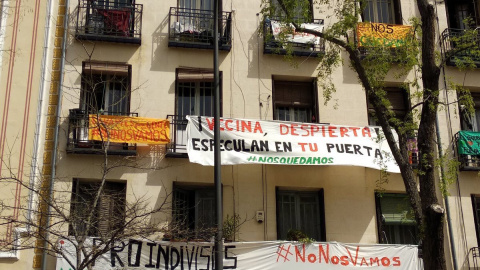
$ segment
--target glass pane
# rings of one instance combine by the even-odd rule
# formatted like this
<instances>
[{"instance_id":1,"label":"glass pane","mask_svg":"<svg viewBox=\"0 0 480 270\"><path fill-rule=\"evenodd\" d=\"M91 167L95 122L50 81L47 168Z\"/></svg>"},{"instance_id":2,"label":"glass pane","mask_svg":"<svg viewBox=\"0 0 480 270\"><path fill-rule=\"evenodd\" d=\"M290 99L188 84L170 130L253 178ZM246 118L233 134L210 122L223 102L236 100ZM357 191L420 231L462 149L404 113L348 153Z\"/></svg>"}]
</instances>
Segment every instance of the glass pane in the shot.
<instances>
[{"instance_id":1,"label":"glass pane","mask_svg":"<svg viewBox=\"0 0 480 270\"><path fill-rule=\"evenodd\" d=\"M196 190L196 221L195 226L197 230L203 230L215 227L215 194L214 190Z\"/></svg>"},{"instance_id":2,"label":"glass pane","mask_svg":"<svg viewBox=\"0 0 480 270\"><path fill-rule=\"evenodd\" d=\"M417 230L415 225L401 225L398 224L394 225L387 225L384 227L388 242L388 244L418 244L417 234Z\"/></svg>"},{"instance_id":3,"label":"glass pane","mask_svg":"<svg viewBox=\"0 0 480 270\"><path fill-rule=\"evenodd\" d=\"M279 217L278 219L279 225L278 223L279 231L277 237L279 239L286 239L288 231L292 229L297 229L295 210L295 197L290 194L279 194L278 199L277 197L279 207L278 212Z\"/></svg>"},{"instance_id":4,"label":"glass pane","mask_svg":"<svg viewBox=\"0 0 480 270\"><path fill-rule=\"evenodd\" d=\"M363 20L366 22L373 22L375 21L374 12L374 4L372 0L367 0L365 3L366 6L364 12L363 16Z\"/></svg>"},{"instance_id":5,"label":"glass pane","mask_svg":"<svg viewBox=\"0 0 480 270\"><path fill-rule=\"evenodd\" d=\"M194 101L195 97L195 92L194 83L179 83L178 87L177 104L177 115L184 118L187 114L188 115L194 114L195 110L195 105Z\"/></svg>"},{"instance_id":6,"label":"glass pane","mask_svg":"<svg viewBox=\"0 0 480 270\"><path fill-rule=\"evenodd\" d=\"M311 122L311 116L310 109L304 108L293 108L294 114L294 118L290 121L303 122Z\"/></svg>"},{"instance_id":7,"label":"glass pane","mask_svg":"<svg viewBox=\"0 0 480 270\"><path fill-rule=\"evenodd\" d=\"M473 124L473 131L478 131L476 132L480 131L480 108L475 108L475 112Z\"/></svg>"},{"instance_id":8,"label":"glass pane","mask_svg":"<svg viewBox=\"0 0 480 270\"><path fill-rule=\"evenodd\" d=\"M214 109L213 107L214 103L213 90L213 83L209 82L203 82L201 83L200 84L200 111L195 113L198 115L207 116L213 116Z\"/></svg>"},{"instance_id":9,"label":"glass pane","mask_svg":"<svg viewBox=\"0 0 480 270\"><path fill-rule=\"evenodd\" d=\"M320 239L320 229L321 225L320 222L318 205L317 196L314 194L305 195L299 195L300 217L300 230L304 232L308 237L318 240Z\"/></svg>"},{"instance_id":10,"label":"glass pane","mask_svg":"<svg viewBox=\"0 0 480 270\"><path fill-rule=\"evenodd\" d=\"M122 83L113 81L109 83L109 87L108 100L106 106L106 110L107 110L109 114L116 115L124 115L127 113L128 103L128 97L126 89L124 88Z\"/></svg>"},{"instance_id":11,"label":"glass pane","mask_svg":"<svg viewBox=\"0 0 480 270\"><path fill-rule=\"evenodd\" d=\"M276 115L275 120L287 121L291 121L290 113L290 109L287 107L277 107L276 110Z\"/></svg>"}]
</instances>

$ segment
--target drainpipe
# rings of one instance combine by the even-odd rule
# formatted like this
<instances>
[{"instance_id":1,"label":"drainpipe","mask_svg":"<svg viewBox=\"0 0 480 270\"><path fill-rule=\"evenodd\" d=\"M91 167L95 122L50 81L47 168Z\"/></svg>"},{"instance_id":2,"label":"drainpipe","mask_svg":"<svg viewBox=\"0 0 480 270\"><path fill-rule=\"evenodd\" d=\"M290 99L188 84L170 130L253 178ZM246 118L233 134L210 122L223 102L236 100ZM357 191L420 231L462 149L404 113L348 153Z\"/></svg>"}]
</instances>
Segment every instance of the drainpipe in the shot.
<instances>
[{"instance_id":1,"label":"drainpipe","mask_svg":"<svg viewBox=\"0 0 480 270\"><path fill-rule=\"evenodd\" d=\"M56 164L58 145L59 130L61 109L62 94L63 76L62 74L64 69L65 63L65 56L67 37L68 24L69 18L68 14L69 6L69 0L65 0L63 29L63 36L61 52L60 71L59 81L58 86L58 97L55 117L56 117L54 132L53 145L53 150L51 162L51 177L49 185L49 190L48 197L49 201L52 198L54 182L56 174ZM45 236L44 247L42 259L42 270L47 270L47 257L48 239L48 231L46 231ZM48 204L47 209L46 229L50 226L50 222L49 215L52 208ZM61 16L61 10L60 6L62 1L60 1L59 8L58 16Z\"/></svg>"},{"instance_id":2,"label":"drainpipe","mask_svg":"<svg viewBox=\"0 0 480 270\"><path fill-rule=\"evenodd\" d=\"M452 254L452 257L454 270L458 270L457 264L456 251L454 241L453 228L452 230L451 218L450 207L449 205L448 196L444 196L444 202L446 210L447 218L447 225L449 233L449 237L450 241L449 241ZM439 127L439 123L438 114L436 117L436 124L435 124L437 140L437 146L440 158L441 157L443 156L443 152L440 133ZM442 185L446 186L445 174L443 164L441 167L440 165L441 177L441 181Z\"/></svg>"},{"instance_id":3,"label":"drainpipe","mask_svg":"<svg viewBox=\"0 0 480 270\"><path fill-rule=\"evenodd\" d=\"M44 42L43 49L44 47L41 65L41 82L39 90L37 113L36 124L34 136L33 152L30 182L29 185L32 188L34 187L36 181L38 156L40 151L39 147L39 143L41 124L44 96L44 91L46 83L47 83L46 78L47 71L46 64L49 47L50 27L50 23L52 11L52 0L48 0L46 8L47 12L45 23ZM27 221L32 221L32 210L34 206L33 199L34 201L34 194L33 189L31 189L29 193L27 217ZM30 231L30 226L27 224L27 231Z\"/></svg>"}]
</instances>

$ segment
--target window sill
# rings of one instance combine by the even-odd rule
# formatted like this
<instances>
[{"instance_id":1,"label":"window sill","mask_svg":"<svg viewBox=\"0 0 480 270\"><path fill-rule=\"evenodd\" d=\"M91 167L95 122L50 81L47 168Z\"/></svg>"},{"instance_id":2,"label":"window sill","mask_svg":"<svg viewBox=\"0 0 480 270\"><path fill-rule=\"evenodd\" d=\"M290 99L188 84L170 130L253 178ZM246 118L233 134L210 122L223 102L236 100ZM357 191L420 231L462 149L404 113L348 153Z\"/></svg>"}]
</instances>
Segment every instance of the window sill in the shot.
<instances>
[{"instance_id":1,"label":"window sill","mask_svg":"<svg viewBox=\"0 0 480 270\"><path fill-rule=\"evenodd\" d=\"M19 250L15 249L10 250L12 251L0 252L0 260L18 260L20 259ZM15 228L14 236L15 238L15 244L13 245L18 246L19 244L19 240L22 236L24 234L28 231L27 230L26 228Z\"/></svg>"}]
</instances>

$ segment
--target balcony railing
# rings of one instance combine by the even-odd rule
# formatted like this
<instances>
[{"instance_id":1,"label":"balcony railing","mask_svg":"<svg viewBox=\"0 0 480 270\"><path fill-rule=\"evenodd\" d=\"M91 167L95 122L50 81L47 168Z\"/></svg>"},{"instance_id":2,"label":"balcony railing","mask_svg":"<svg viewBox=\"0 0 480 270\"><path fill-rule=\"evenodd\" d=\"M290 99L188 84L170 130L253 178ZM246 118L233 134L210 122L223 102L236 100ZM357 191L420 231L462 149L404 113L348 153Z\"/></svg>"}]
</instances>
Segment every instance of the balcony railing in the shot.
<instances>
[{"instance_id":1,"label":"balcony railing","mask_svg":"<svg viewBox=\"0 0 480 270\"><path fill-rule=\"evenodd\" d=\"M456 145L457 149L458 160L460 163L459 169L462 171L480 171L480 153L475 153L479 150L476 150L480 142L480 132L460 131L455 136Z\"/></svg>"},{"instance_id":2,"label":"balcony railing","mask_svg":"<svg viewBox=\"0 0 480 270\"><path fill-rule=\"evenodd\" d=\"M267 18L264 23L264 54L273 54L284 55L291 54L295 56L311 56L315 57L319 55L324 54L325 50L325 44L324 40L318 37L312 37L313 42L302 42L282 41L275 38L273 28L274 30L274 26L272 22L279 21L281 19L269 19ZM324 22L323 19L317 19L313 21L313 24L323 25Z\"/></svg>"},{"instance_id":3,"label":"balcony railing","mask_svg":"<svg viewBox=\"0 0 480 270\"><path fill-rule=\"evenodd\" d=\"M137 44L141 44L142 15L143 5L139 4L120 4L107 0L79 0L77 16L75 37L79 40L89 40L113 42Z\"/></svg>"},{"instance_id":4,"label":"balcony railing","mask_svg":"<svg viewBox=\"0 0 480 270\"><path fill-rule=\"evenodd\" d=\"M214 21L214 12L209 10L190 9L171 7L169 15L169 25L168 46L171 47L197 48L202 49L213 49L214 47L213 33ZM231 37L232 19L231 12L221 12L219 20L219 50L230 51L231 47Z\"/></svg>"},{"instance_id":5,"label":"balcony railing","mask_svg":"<svg viewBox=\"0 0 480 270\"><path fill-rule=\"evenodd\" d=\"M170 122L170 133L171 143L167 145L167 157L188 157L187 152L187 128L188 120L184 116L174 115L167 115L167 118Z\"/></svg>"},{"instance_id":6,"label":"balcony railing","mask_svg":"<svg viewBox=\"0 0 480 270\"><path fill-rule=\"evenodd\" d=\"M476 270L480 270L480 248L478 247L474 247L470 249L468 254L465 260L464 266L466 266L466 269Z\"/></svg>"},{"instance_id":7,"label":"balcony railing","mask_svg":"<svg viewBox=\"0 0 480 270\"><path fill-rule=\"evenodd\" d=\"M444 59L446 58L447 65L455 66L458 61L463 62L467 61L472 61L478 67L480 67L480 55L477 53L480 49L480 33L479 29L474 30L478 33L476 35L466 34L466 30L456 29L446 29L442 32L441 37L442 55ZM453 50L458 50L452 56L451 54Z\"/></svg>"},{"instance_id":8,"label":"balcony railing","mask_svg":"<svg viewBox=\"0 0 480 270\"><path fill-rule=\"evenodd\" d=\"M69 113L68 133L67 142L67 153L80 154L104 154L104 147L106 146L106 142L89 140L88 136L89 132L89 116L86 111L78 109L71 109ZM136 144L128 143L109 143L109 146L107 150L107 154L112 155L120 155L129 156L136 155ZM127 114L125 115L138 116L136 113ZM112 113L104 112L107 114L112 115Z\"/></svg>"}]
</instances>

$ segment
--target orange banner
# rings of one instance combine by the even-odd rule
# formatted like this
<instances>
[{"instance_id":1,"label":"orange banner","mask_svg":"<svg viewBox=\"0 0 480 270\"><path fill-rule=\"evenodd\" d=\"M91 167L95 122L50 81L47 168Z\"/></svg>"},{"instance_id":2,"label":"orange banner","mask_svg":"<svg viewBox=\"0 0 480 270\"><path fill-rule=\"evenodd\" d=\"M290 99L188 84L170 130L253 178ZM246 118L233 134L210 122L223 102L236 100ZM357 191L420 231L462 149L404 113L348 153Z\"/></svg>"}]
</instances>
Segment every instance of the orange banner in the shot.
<instances>
[{"instance_id":1,"label":"orange banner","mask_svg":"<svg viewBox=\"0 0 480 270\"><path fill-rule=\"evenodd\" d=\"M170 142L170 124L168 120L162 119L145 118L124 116L102 115L97 115L91 114L89 117L89 140L107 141L118 143L134 143L157 144L166 144Z\"/></svg>"},{"instance_id":2,"label":"orange banner","mask_svg":"<svg viewBox=\"0 0 480 270\"><path fill-rule=\"evenodd\" d=\"M357 28L357 39L359 47L375 47L379 46L388 47L396 47L401 46L405 44L405 40L412 32L412 26L398 25L387 24L381 23L370 23L358 23Z\"/></svg>"}]
</instances>

